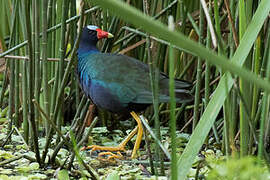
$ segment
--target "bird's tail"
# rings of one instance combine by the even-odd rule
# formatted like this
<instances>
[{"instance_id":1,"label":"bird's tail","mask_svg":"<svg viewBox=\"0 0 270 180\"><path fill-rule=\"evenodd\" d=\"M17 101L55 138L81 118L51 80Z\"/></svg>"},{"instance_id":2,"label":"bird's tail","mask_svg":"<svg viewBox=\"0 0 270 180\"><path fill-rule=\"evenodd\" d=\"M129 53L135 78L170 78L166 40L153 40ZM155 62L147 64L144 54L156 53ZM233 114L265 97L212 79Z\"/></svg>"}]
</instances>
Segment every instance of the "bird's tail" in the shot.
<instances>
[{"instance_id":1,"label":"bird's tail","mask_svg":"<svg viewBox=\"0 0 270 180\"><path fill-rule=\"evenodd\" d=\"M176 102L180 103L189 102L193 101L194 98L190 91L191 91L192 85L190 82L182 80L175 79L175 94ZM169 84L169 79L167 79L168 82L167 83ZM169 96L169 92L167 92L168 94Z\"/></svg>"},{"instance_id":2,"label":"bird's tail","mask_svg":"<svg viewBox=\"0 0 270 180\"><path fill-rule=\"evenodd\" d=\"M176 78L175 83L175 92L176 102L189 102L193 101L194 98L190 91L192 87L192 84L189 82L182 80L177 80Z\"/></svg>"}]
</instances>

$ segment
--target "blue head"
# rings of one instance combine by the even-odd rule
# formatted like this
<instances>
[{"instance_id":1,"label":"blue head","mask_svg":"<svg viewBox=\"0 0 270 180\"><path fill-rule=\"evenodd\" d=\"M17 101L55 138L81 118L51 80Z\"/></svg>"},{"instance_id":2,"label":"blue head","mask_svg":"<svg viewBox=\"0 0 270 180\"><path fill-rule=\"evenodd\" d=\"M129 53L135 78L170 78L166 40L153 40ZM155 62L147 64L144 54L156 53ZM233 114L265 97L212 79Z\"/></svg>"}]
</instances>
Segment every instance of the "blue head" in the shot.
<instances>
[{"instance_id":1,"label":"blue head","mask_svg":"<svg viewBox=\"0 0 270 180\"><path fill-rule=\"evenodd\" d=\"M83 28L82 33L80 40L79 47L77 51L79 56L85 53L97 52L98 50L96 47L98 40L105 38L112 38L113 36L113 35L107 32L102 30L96 26L92 25L88 25Z\"/></svg>"}]
</instances>

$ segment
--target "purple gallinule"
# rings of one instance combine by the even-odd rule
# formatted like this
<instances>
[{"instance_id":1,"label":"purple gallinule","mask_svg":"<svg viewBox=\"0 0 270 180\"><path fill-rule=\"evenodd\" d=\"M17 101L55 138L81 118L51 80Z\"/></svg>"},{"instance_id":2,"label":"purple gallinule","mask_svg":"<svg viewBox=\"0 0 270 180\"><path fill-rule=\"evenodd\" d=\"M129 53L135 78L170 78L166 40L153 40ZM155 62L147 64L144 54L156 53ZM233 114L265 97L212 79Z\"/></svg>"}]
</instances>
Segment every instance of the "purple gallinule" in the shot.
<instances>
[{"instance_id":1,"label":"purple gallinule","mask_svg":"<svg viewBox=\"0 0 270 180\"><path fill-rule=\"evenodd\" d=\"M97 150L110 151L108 152L98 154L101 155L108 154L112 157L119 157L111 152L117 152L124 151L124 148L127 142L137 133L137 138L132 153L131 158L134 158L141 142L143 131L141 120L135 112L144 110L147 106L152 104L153 99L149 74L149 66L146 64L134 58L125 55L109 53L103 53L98 50L96 46L99 39L106 38L111 38L113 35L98 28L97 26L90 25L83 28L77 53L78 57L78 63L77 70L81 86L85 94L99 107L114 113L124 113L129 112L137 122L138 126L116 147L106 147L94 145L86 148L92 148L92 151ZM176 103L190 102L193 98L189 91L191 84L185 81L175 79L175 91ZM168 76L160 72L159 79L159 102L167 102L170 100L169 91L169 80Z\"/></svg>"}]
</instances>

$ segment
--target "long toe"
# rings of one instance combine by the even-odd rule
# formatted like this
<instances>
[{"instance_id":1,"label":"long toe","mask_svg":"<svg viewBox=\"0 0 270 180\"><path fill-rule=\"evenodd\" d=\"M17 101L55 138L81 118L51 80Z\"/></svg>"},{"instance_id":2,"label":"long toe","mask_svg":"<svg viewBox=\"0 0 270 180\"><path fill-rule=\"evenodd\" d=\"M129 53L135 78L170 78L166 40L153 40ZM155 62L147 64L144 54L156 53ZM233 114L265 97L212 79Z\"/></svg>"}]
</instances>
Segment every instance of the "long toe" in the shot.
<instances>
[{"instance_id":1,"label":"long toe","mask_svg":"<svg viewBox=\"0 0 270 180\"><path fill-rule=\"evenodd\" d=\"M112 161L116 159L124 159L124 157L119 150L118 152L117 150L117 154L110 152L102 152L98 154L98 158L104 161L104 160L107 161ZM105 157L107 158L102 158Z\"/></svg>"}]
</instances>

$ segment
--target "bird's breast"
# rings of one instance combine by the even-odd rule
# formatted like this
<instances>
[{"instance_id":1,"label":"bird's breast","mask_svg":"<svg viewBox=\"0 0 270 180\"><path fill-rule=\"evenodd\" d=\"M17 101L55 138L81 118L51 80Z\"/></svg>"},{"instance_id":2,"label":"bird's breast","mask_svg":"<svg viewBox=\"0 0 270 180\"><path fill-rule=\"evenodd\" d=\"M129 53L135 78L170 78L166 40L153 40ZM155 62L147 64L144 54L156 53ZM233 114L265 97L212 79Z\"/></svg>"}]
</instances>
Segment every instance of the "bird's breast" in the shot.
<instances>
[{"instance_id":1,"label":"bird's breast","mask_svg":"<svg viewBox=\"0 0 270 180\"><path fill-rule=\"evenodd\" d=\"M91 79L88 74L83 71L78 71L80 86L81 84L82 89L87 96L90 97L91 95L90 96L91 88Z\"/></svg>"}]
</instances>

